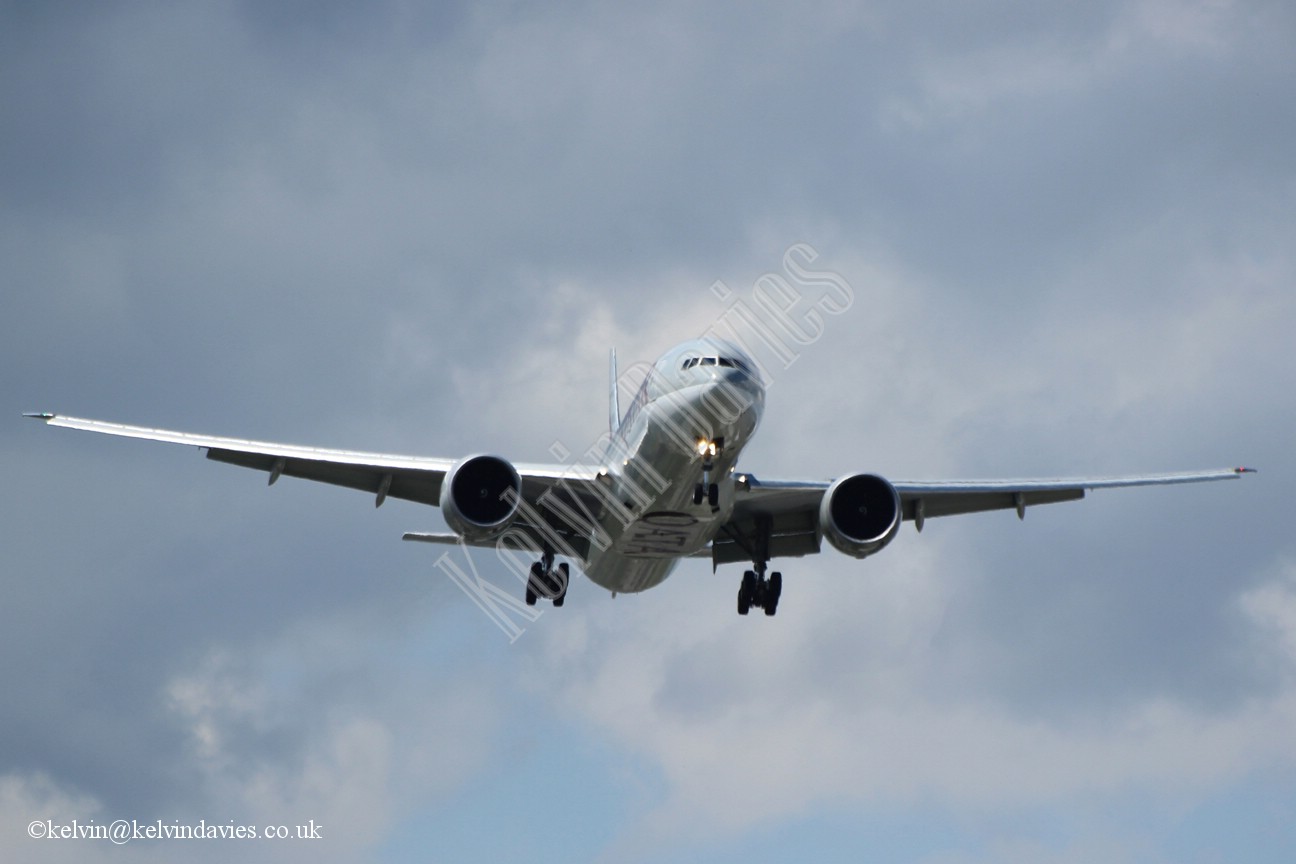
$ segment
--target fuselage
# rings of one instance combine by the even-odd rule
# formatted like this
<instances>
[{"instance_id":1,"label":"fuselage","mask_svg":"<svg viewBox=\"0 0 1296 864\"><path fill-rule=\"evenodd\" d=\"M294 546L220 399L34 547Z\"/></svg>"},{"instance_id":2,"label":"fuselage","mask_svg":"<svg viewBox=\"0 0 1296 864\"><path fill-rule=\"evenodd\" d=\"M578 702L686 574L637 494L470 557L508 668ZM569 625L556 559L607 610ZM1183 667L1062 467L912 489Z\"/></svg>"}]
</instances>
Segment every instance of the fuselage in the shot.
<instances>
[{"instance_id":1,"label":"fuselage","mask_svg":"<svg viewBox=\"0 0 1296 864\"><path fill-rule=\"evenodd\" d=\"M739 455L757 429L764 407L765 387L756 364L746 352L727 342L702 338L673 347L654 364L610 440L605 461L606 480L620 509L610 504L599 520L609 542L602 548L593 548L583 570L590 580L613 592L639 592L657 585L667 577L680 558L702 551L731 516L734 504L734 471Z\"/></svg>"}]
</instances>

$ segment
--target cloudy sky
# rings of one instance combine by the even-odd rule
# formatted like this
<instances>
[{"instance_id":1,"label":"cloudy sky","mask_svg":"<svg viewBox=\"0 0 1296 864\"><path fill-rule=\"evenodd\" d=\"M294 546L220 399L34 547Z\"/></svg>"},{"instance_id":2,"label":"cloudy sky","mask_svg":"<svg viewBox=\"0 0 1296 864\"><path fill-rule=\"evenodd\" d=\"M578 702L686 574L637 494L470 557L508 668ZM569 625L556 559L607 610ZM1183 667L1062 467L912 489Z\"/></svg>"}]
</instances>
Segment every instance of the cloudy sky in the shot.
<instances>
[{"instance_id":1,"label":"cloudy sky","mask_svg":"<svg viewBox=\"0 0 1296 864\"><path fill-rule=\"evenodd\" d=\"M657 4L642 10L594 4L240 3L0 4L0 405L4 599L0 606L0 859L42 861L540 860L544 861L1289 862L1296 847L1296 549L1292 528L1296 305L1296 10L1282 0L1085 3ZM441 549L399 542L403 530L443 530L437 510L286 478L268 490L264 475L206 461L193 449L47 429L18 415L41 410L195 431L325 446L454 457L486 449L525 462L585 451L605 425L605 352L645 361L724 316L717 280L741 300L801 242L854 289L854 304L772 377L764 425L741 465L762 476L824 478L864 469L903 479L1139 472L1257 464L1262 473L1238 483L1097 493L1082 503L932 522L863 563L835 554L784 562L785 591L777 618L733 614L740 569L687 562L658 590L617 598L577 581L567 604L505 633L434 566ZM317 841L35 841L28 823L117 821L323 827ZM476 555L482 578L511 587L493 555Z\"/></svg>"}]
</instances>

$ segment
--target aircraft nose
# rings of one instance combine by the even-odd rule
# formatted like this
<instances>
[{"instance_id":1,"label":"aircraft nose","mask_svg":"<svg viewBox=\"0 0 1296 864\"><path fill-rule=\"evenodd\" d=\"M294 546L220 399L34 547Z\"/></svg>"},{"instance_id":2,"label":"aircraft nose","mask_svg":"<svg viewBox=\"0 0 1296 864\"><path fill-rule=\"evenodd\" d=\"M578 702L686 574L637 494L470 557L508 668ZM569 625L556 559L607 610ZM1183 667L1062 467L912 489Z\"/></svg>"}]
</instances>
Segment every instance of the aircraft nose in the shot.
<instances>
[{"instance_id":1,"label":"aircraft nose","mask_svg":"<svg viewBox=\"0 0 1296 864\"><path fill-rule=\"evenodd\" d=\"M716 405L727 405L726 412L746 413L763 400L763 387L758 378L741 370L726 369L714 371L709 386L691 389L690 399L706 410L713 410Z\"/></svg>"}]
</instances>

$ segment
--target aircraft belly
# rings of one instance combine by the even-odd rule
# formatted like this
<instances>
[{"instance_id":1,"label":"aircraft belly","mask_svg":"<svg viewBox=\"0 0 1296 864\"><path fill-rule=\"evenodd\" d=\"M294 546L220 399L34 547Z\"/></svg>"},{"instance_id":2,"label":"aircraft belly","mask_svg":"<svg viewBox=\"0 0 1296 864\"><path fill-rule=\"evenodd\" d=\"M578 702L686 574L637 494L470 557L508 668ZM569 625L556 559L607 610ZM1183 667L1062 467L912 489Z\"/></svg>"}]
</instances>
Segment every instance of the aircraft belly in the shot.
<instances>
[{"instance_id":1,"label":"aircraft belly","mask_svg":"<svg viewBox=\"0 0 1296 864\"><path fill-rule=\"evenodd\" d=\"M667 579L677 560L669 558L630 558L610 549L596 558L585 571L586 577L599 586L614 593L637 593L654 587Z\"/></svg>"},{"instance_id":2,"label":"aircraft belly","mask_svg":"<svg viewBox=\"0 0 1296 864\"><path fill-rule=\"evenodd\" d=\"M665 558L674 559L687 556L706 545L710 538L712 524L709 520L705 522L690 514L676 511L659 511L645 514L627 527L615 545L616 550L624 556L634 558Z\"/></svg>"}]
</instances>

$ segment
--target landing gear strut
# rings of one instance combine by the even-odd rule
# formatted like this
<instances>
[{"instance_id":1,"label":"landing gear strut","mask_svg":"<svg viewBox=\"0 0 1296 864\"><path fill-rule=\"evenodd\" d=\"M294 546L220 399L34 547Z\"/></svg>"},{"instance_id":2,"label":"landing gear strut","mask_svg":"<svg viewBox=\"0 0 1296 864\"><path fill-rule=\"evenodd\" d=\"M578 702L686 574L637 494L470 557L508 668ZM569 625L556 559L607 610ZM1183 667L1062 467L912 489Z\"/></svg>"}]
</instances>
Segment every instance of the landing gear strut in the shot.
<instances>
[{"instance_id":1,"label":"landing gear strut","mask_svg":"<svg viewBox=\"0 0 1296 864\"><path fill-rule=\"evenodd\" d=\"M756 520L754 536L732 533L734 540L752 556L754 569L745 571L738 591L737 610L740 615L747 615L752 607L762 608L767 616L772 616L776 613L782 589L782 574L776 571L769 574L768 579L765 574L769 559L769 541L771 530L771 520L767 517L761 517Z\"/></svg>"},{"instance_id":2,"label":"landing gear strut","mask_svg":"<svg viewBox=\"0 0 1296 864\"><path fill-rule=\"evenodd\" d=\"M554 607L563 607L570 579L570 568L566 562L554 566L554 551L546 545L543 551L541 560L532 564L525 592L525 601L528 606L536 606L537 598L542 597L552 600Z\"/></svg>"}]
</instances>

